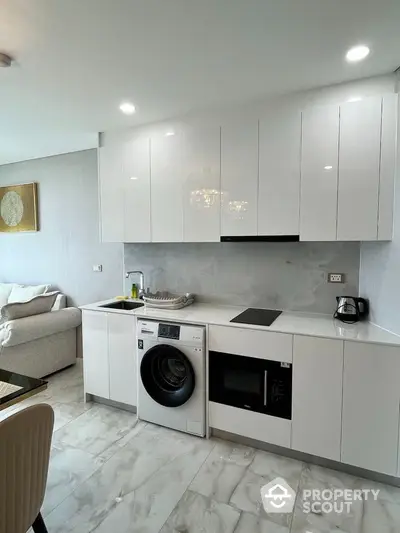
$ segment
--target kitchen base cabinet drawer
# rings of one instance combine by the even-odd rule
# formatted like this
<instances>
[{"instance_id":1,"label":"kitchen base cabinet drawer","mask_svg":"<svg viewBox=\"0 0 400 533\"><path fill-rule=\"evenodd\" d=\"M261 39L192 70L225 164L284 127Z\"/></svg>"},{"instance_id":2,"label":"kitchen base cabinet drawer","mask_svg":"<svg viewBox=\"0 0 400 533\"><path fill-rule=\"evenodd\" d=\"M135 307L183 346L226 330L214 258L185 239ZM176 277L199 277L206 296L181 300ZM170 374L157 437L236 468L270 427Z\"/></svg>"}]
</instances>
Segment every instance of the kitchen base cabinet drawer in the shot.
<instances>
[{"instance_id":1,"label":"kitchen base cabinet drawer","mask_svg":"<svg viewBox=\"0 0 400 533\"><path fill-rule=\"evenodd\" d=\"M209 424L212 428L243 436L264 442L284 447L290 448L291 424L290 420L274 417L221 404L213 402L209 402Z\"/></svg>"},{"instance_id":2,"label":"kitchen base cabinet drawer","mask_svg":"<svg viewBox=\"0 0 400 533\"><path fill-rule=\"evenodd\" d=\"M292 353L293 335L287 334L225 326L209 326L209 350L214 351L276 361L292 363Z\"/></svg>"}]
</instances>

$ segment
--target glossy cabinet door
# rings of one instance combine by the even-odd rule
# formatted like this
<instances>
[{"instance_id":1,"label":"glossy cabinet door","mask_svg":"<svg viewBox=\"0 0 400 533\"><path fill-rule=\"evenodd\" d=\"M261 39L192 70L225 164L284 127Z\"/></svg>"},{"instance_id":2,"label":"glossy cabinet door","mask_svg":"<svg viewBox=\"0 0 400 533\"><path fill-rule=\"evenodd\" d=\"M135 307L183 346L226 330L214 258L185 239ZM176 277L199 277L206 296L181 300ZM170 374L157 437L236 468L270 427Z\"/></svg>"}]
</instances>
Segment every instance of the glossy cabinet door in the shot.
<instances>
[{"instance_id":1,"label":"glossy cabinet door","mask_svg":"<svg viewBox=\"0 0 400 533\"><path fill-rule=\"evenodd\" d=\"M397 475L398 442L399 434L400 370L400 348L380 345L346 341L344 351L343 398L342 433L342 445L341 462L389 475Z\"/></svg>"},{"instance_id":2,"label":"glossy cabinet door","mask_svg":"<svg viewBox=\"0 0 400 533\"><path fill-rule=\"evenodd\" d=\"M220 242L220 195L221 191L220 178L221 169L220 158L220 126L211 127L188 127L182 132L181 155L183 179L183 241L188 242Z\"/></svg>"},{"instance_id":3,"label":"glossy cabinet door","mask_svg":"<svg viewBox=\"0 0 400 533\"><path fill-rule=\"evenodd\" d=\"M398 93L384 96L382 104L382 122L381 145L380 177L379 190L378 221L378 240L391 240L393 236L394 187L396 170L396 162L398 115Z\"/></svg>"},{"instance_id":4,"label":"glossy cabinet door","mask_svg":"<svg viewBox=\"0 0 400 533\"><path fill-rule=\"evenodd\" d=\"M258 210L258 235L299 235L300 161L301 131L301 113L296 110L279 108L266 112L260 120L259 143L259 187Z\"/></svg>"},{"instance_id":5,"label":"glossy cabinet door","mask_svg":"<svg viewBox=\"0 0 400 533\"><path fill-rule=\"evenodd\" d=\"M85 394L90 394L102 397L108 399L110 398L108 356L107 313L84 310L82 314L83 355L84 381L84 388Z\"/></svg>"},{"instance_id":6,"label":"glossy cabinet door","mask_svg":"<svg viewBox=\"0 0 400 533\"><path fill-rule=\"evenodd\" d=\"M302 117L302 143L301 174L300 239L306 241L335 241L337 233L337 210L338 176L339 122L339 105L334 105L309 108L304 111Z\"/></svg>"},{"instance_id":7,"label":"glossy cabinet door","mask_svg":"<svg viewBox=\"0 0 400 533\"><path fill-rule=\"evenodd\" d=\"M183 242L183 194L184 172L183 141L181 131L176 131L174 135L167 135L163 129L151 137L151 204L152 242Z\"/></svg>"},{"instance_id":8,"label":"glossy cabinet door","mask_svg":"<svg viewBox=\"0 0 400 533\"><path fill-rule=\"evenodd\" d=\"M123 211L124 221L124 242L151 242L150 193L150 140L147 138L140 138L123 143L123 156L122 181L121 188L123 192L123 205L119 208Z\"/></svg>"},{"instance_id":9,"label":"glossy cabinet door","mask_svg":"<svg viewBox=\"0 0 400 533\"><path fill-rule=\"evenodd\" d=\"M119 402L132 406L137 406L137 400L136 335L136 320L134 316L116 313L108 313L108 349L109 369L110 399Z\"/></svg>"},{"instance_id":10,"label":"glossy cabinet door","mask_svg":"<svg viewBox=\"0 0 400 533\"><path fill-rule=\"evenodd\" d=\"M293 385L292 396L293 400L292 423L292 449L333 460L340 461L341 453L342 395L343 354L343 341L295 335L293 347Z\"/></svg>"},{"instance_id":11,"label":"glossy cabinet door","mask_svg":"<svg viewBox=\"0 0 400 533\"><path fill-rule=\"evenodd\" d=\"M258 117L249 118L241 116L222 124L221 133L221 236L257 236L257 209L258 187Z\"/></svg>"},{"instance_id":12,"label":"glossy cabinet door","mask_svg":"<svg viewBox=\"0 0 400 533\"><path fill-rule=\"evenodd\" d=\"M102 147L98 148L98 166L99 188L100 224L100 237L102 242L124 242L124 194L121 185L123 158L123 146L120 142Z\"/></svg>"},{"instance_id":13,"label":"glossy cabinet door","mask_svg":"<svg viewBox=\"0 0 400 533\"><path fill-rule=\"evenodd\" d=\"M340 140L339 163L337 240L341 241L352 240L377 240L378 234L378 216L381 132L382 100L379 96L356 102L346 103L340 106Z\"/></svg>"}]
</instances>

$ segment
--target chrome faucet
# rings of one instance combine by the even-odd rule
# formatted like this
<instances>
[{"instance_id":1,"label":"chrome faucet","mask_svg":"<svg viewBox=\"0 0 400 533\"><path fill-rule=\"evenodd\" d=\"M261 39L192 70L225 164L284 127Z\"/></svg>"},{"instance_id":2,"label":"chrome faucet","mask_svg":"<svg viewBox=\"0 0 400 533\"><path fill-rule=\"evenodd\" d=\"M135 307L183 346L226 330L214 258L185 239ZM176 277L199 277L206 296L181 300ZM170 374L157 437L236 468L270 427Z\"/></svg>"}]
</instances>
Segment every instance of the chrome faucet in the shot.
<instances>
[{"instance_id":1,"label":"chrome faucet","mask_svg":"<svg viewBox=\"0 0 400 533\"><path fill-rule=\"evenodd\" d=\"M142 271L135 270L137 271L127 271L126 274L126 278L128 278L133 274L139 274L140 277L139 282L139 298L142 300L145 294L144 275Z\"/></svg>"}]
</instances>

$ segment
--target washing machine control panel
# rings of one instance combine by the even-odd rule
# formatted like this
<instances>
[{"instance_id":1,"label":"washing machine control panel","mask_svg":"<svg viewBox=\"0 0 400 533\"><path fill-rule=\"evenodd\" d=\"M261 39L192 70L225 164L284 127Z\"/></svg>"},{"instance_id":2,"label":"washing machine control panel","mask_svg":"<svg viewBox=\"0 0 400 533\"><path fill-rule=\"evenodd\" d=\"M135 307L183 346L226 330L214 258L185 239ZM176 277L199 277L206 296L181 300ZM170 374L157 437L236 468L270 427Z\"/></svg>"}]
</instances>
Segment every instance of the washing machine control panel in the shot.
<instances>
[{"instance_id":1,"label":"washing machine control panel","mask_svg":"<svg viewBox=\"0 0 400 533\"><path fill-rule=\"evenodd\" d=\"M160 323L158 329L158 337L161 338L165 338L169 339L178 340L180 339L180 326L176 325Z\"/></svg>"}]
</instances>

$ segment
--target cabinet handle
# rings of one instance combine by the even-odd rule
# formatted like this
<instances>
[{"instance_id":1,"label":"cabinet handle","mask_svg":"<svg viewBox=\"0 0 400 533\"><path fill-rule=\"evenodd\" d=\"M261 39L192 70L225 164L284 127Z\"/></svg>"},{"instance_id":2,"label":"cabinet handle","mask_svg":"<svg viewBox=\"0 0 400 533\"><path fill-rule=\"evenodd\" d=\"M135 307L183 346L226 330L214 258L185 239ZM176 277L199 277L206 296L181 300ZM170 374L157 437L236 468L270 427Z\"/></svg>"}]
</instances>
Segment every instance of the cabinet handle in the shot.
<instances>
[{"instance_id":1,"label":"cabinet handle","mask_svg":"<svg viewBox=\"0 0 400 533\"><path fill-rule=\"evenodd\" d=\"M264 405L266 408L267 404L267 373L268 375L267 371L264 371Z\"/></svg>"}]
</instances>

